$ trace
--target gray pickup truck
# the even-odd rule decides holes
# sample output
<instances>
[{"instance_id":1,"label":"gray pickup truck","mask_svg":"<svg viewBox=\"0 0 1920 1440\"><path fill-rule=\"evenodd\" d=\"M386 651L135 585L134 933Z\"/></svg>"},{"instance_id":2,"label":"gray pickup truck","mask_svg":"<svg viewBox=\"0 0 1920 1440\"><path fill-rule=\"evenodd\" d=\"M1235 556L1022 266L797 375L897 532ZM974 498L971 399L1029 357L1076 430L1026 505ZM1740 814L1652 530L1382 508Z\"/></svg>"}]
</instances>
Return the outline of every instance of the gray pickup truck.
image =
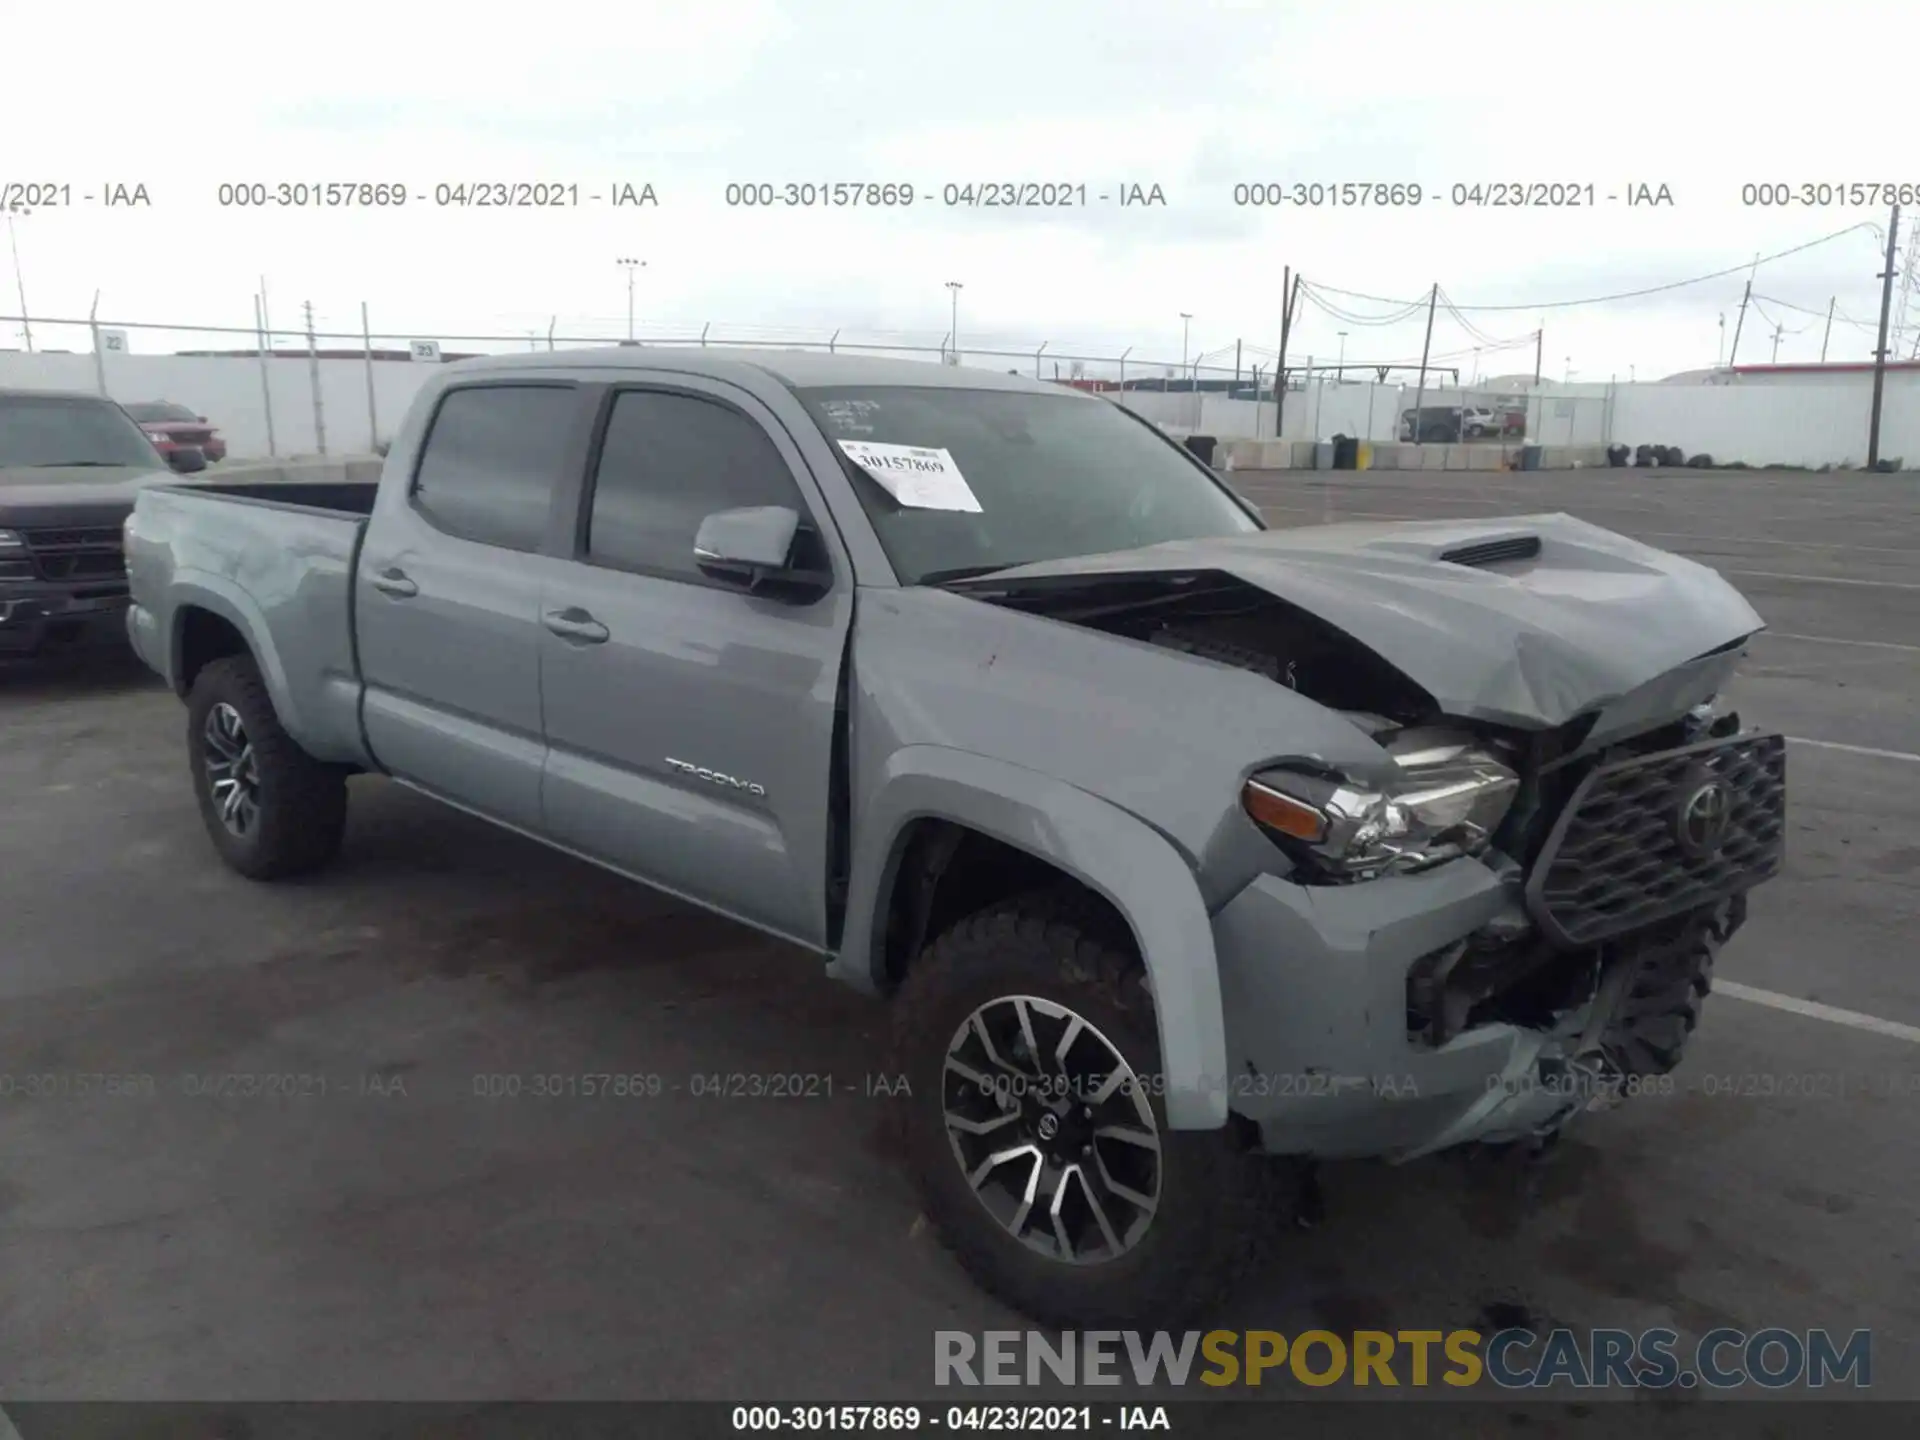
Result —
<instances>
[{"instance_id":1,"label":"gray pickup truck","mask_svg":"<svg viewBox=\"0 0 1920 1440\"><path fill-rule=\"evenodd\" d=\"M1273 1178L1327 1156L1408 1159L1472 1142L1529 1144L1676 1065L1748 891L1782 863L1784 741L1745 729L1717 700L1761 619L1714 571L1562 515L1275 530L1192 455L1110 400L999 374L872 358L640 348L504 357L446 366L419 394L374 485L146 489L126 525L133 645L186 702L192 782L215 848L241 874L265 880L319 867L341 846L349 776L373 772L794 943L842 981L893 998L904 1145L938 1234L989 1290L1051 1324L1166 1323L1218 1295L1272 1219Z\"/></svg>"}]
</instances>

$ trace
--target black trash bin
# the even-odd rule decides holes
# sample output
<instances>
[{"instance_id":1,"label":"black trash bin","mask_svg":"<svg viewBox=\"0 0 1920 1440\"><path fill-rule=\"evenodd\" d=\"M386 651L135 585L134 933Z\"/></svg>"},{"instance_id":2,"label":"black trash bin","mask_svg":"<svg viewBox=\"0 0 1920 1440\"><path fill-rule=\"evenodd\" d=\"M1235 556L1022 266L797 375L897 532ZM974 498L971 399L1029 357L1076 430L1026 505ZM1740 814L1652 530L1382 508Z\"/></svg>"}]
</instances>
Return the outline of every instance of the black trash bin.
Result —
<instances>
[{"instance_id":1,"label":"black trash bin","mask_svg":"<svg viewBox=\"0 0 1920 1440\"><path fill-rule=\"evenodd\" d=\"M1358 438L1337 434L1334 438L1334 448L1333 469L1338 470L1357 470L1359 442Z\"/></svg>"},{"instance_id":2,"label":"black trash bin","mask_svg":"<svg viewBox=\"0 0 1920 1440\"><path fill-rule=\"evenodd\" d=\"M1185 445L1197 458L1207 465L1212 466L1217 443L1217 436L1194 434L1186 438Z\"/></svg>"}]
</instances>

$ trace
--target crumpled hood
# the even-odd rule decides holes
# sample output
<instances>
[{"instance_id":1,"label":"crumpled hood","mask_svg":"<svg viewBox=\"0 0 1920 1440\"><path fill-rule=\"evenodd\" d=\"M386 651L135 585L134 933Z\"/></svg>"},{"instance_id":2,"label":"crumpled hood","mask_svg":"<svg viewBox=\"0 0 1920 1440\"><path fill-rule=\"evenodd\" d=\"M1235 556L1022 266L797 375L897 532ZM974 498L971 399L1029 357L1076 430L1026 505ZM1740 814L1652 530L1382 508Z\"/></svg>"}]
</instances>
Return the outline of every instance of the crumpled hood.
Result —
<instances>
[{"instance_id":1,"label":"crumpled hood","mask_svg":"<svg viewBox=\"0 0 1920 1440\"><path fill-rule=\"evenodd\" d=\"M1223 572L1333 624L1421 686L1447 714L1533 728L1554 726L1631 692L1698 657L1736 644L1765 625L1743 596L1712 569L1562 513L1467 521L1342 523L1163 544L1130 551L1029 564L953 585L957 591L991 591L1030 579ZM1538 537L1538 556L1477 566L1440 558L1468 546Z\"/></svg>"}]
</instances>

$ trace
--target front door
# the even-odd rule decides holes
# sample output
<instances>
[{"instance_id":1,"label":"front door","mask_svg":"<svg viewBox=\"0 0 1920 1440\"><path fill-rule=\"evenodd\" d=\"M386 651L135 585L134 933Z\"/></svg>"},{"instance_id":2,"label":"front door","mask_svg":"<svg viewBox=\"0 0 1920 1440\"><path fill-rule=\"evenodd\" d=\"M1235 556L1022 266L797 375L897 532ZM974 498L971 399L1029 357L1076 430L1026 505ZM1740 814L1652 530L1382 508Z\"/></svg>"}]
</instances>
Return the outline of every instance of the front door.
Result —
<instances>
[{"instance_id":1,"label":"front door","mask_svg":"<svg viewBox=\"0 0 1920 1440\"><path fill-rule=\"evenodd\" d=\"M849 576L826 596L802 605L753 596L704 574L694 563L694 536L706 514L743 506L786 505L815 523L803 461L778 422L751 396L724 384L677 377L669 387L611 389L598 456L590 462L575 561L551 566L540 603L546 750L544 812L553 839L666 889L810 946L826 941L832 758L837 691L852 602Z\"/></svg>"}]
</instances>

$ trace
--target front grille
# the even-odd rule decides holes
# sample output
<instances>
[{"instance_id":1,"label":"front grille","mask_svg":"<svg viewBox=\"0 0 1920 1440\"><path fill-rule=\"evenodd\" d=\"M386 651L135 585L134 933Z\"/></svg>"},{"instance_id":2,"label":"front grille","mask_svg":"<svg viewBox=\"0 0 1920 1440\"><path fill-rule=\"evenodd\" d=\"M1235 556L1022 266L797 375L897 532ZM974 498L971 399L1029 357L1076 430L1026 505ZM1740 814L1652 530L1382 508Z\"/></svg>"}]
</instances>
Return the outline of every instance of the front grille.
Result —
<instances>
[{"instance_id":1,"label":"front grille","mask_svg":"<svg viewBox=\"0 0 1920 1440\"><path fill-rule=\"evenodd\" d=\"M72 528L23 528L19 532L41 575L49 581L81 580L124 580L126 573L120 527L76 527Z\"/></svg>"},{"instance_id":2,"label":"front grille","mask_svg":"<svg viewBox=\"0 0 1920 1440\"><path fill-rule=\"evenodd\" d=\"M1785 803L1785 740L1778 734L1748 734L1632 758L1595 769L1576 788L1541 851L1526 887L1529 909L1547 937L1561 946L1580 946L1664 920L1743 891L1777 873L1783 859ZM1686 825L1682 810L1715 781L1727 803L1718 842L1702 845L1703 827Z\"/></svg>"}]
</instances>

